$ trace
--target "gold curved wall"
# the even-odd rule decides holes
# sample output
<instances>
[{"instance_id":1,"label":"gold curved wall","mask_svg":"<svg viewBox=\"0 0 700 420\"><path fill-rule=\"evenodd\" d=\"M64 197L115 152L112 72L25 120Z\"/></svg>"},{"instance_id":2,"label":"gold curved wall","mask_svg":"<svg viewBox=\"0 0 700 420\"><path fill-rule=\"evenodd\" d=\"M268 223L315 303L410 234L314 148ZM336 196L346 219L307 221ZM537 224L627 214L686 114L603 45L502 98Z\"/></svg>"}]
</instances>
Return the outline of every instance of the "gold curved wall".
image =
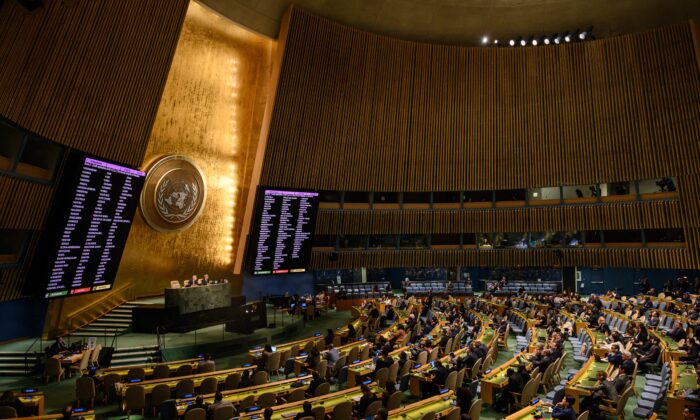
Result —
<instances>
[{"instance_id":1,"label":"gold curved wall","mask_svg":"<svg viewBox=\"0 0 700 420\"><path fill-rule=\"evenodd\" d=\"M328 250L313 252L313 268L421 266L426 265L543 265L554 263L585 266L698 267L700 215L698 211L699 193L700 83L697 30L693 22L610 39L547 47L503 48L458 47L411 42L368 33L294 9L290 13L285 45L259 184L264 185L344 191L457 191L515 189L630 181L676 176L679 194L672 199L650 202L558 205L547 208L468 210L320 210L317 234L375 234L608 229L683 228L686 246L675 249L599 249L513 252L462 250L388 250L342 251L329 259Z\"/></svg>"}]
</instances>

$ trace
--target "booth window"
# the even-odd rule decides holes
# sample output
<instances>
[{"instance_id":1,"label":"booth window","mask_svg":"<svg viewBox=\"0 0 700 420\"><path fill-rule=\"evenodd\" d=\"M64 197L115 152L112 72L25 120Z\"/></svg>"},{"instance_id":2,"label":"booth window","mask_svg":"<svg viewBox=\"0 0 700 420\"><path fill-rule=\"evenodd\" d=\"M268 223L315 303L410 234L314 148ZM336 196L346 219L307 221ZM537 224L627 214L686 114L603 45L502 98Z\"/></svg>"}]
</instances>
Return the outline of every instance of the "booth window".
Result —
<instances>
[{"instance_id":1,"label":"booth window","mask_svg":"<svg viewBox=\"0 0 700 420\"><path fill-rule=\"evenodd\" d=\"M31 231L25 230L20 230L0 229L0 267L5 266L11 266L20 262L24 253L26 246L31 235Z\"/></svg>"},{"instance_id":2,"label":"booth window","mask_svg":"<svg viewBox=\"0 0 700 420\"><path fill-rule=\"evenodd\" d=\"M641 234L641 230L603 230L603 236L606 246L614 246L617 244L627 244L625 245L636 244L641 246L642 240Z\"/></svg>"},{"instance_id":3,"label":"booth window","mask_svg":"<svg viewBox=\"0 0 700 420\"><path fill-rule=\"evenodd\" d=\"M313 242L313 248L335 248L336 244L336 235L314 235Z\"/></svg>"},{"instance_id":4,"label":"booth window","mask_svg":"<svg viewBox=\"0 0 700 420\"><path fill-rule=\"evenodd\" d=\"M489 203L493 201L493 192L490 190L483 191L464 191L464 203L486 202L490 202Z\"/></svg>"},{"instance_id":5,"label":"booth window","mask_svg":"<svg viewBox=\"0 0 700 420\"><path fill-rule=\"evenodd\" d=\"M344 249L366 249L367 243L367 235L348 235L346 236L341 236L339 243L339 248Z\"/></svg>"},{"instance_id":6,"label":"booth window","mask_svg":"<svg viewBox=\"0 0 700 420\"><path fill-rule=\"evenodd\" d=\"M21 129L10 124L0 121L0 171L8 172L43 181L52 181L59 167L63 155L64 147L50 141L29 135Z\"/></svg>"},{"instance_id":7,"label":"booth window","mask_svg":"<svg viewBox=\"0 0 700 420\"><path fill-rule=\"evenodd\" d=\"M340 203L341 199L341 193L338 191L320 191L319 196L319 202L336 203Z\"/></svg>"},{"instance_id":8,"label":"booth window","mask_svg":"<svg viewBox=\"0 0 700 420\"><path fill-rule=\"evenodd\" d=\"M367 192L356 192L346 191L344 197L344 203L370 203L370 194Z\"/></svg>"},{"instance_id":9,"label":"booth window","mask_svg":"<svg viewBox=\"0 0 700 420\"><path fill-rule=\"evenodd\" d=\"M420 234L410 234L406 235L400 235L400 248L405 249L428 249L429 245L428 235Z\"/></svg>"},{"instance_id":10,"label":"booth window","mask_svg":"<svg viewBox=\"0 0 700 420\"><path fill-rule=\"evenodd\" d=\"M433 234L431 238L431 247L460 247L460 239L461 239L459 234Z\"/></svg>"},{"instance_id":11,"label":"booth window","mask_svg":"<svg viewBox=\"0 0 700 420\"><path fill-rule=\"evenodd\" d=\"M396 235L369 235L369 248L383 248L396 249L398 241Z\"/></svg>"},{"instance_id":12,"label":"booth window","mask_svg":"<svg viewBox=\"0 0 700 420\"><path fill-rule=\"evenodd\" d=\"M494 236L494 248L503 248L524 249L528 248L528 233L495 233Z\"/></svg>"},{"instance_id":13,"label":"booth window","mask_svg":"<svg viewBox=\"0 0 700 420\"><path fill-rule=\"evenodd\" d=\"M666 244L672 246L685 243L683 230L679 228L670 228L668 229L645 229L644 232L647 244L658 244L656 245Z\"/></svg>"}]
</instances>

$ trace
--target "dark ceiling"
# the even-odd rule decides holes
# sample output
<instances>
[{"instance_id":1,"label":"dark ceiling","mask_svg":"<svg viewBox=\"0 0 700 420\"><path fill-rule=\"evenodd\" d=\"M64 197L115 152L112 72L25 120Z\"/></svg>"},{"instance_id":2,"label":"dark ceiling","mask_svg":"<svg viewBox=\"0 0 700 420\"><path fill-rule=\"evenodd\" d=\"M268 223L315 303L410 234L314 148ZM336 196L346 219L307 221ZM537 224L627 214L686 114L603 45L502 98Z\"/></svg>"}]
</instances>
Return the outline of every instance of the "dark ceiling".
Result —
<instances>
[{"instance_id":1,"label":"dark ceiling","mask_svg":"<svg viewBox=\"0 0 700 420\"><path fill-rule=\"evenodd\" d=\"M700 22L700 0L297 0L293 2L286 0L197 0L205 5L236 22L263 35L273 38L277 37L282 15L289 5L293 4L318 15L371 32L414 40L466 45L479 45L483 36L505 40L518 36L545 35L594 26L594 32L598 38L639 31L649 28L682 22L692 18Z\"/></svg>"}]
</instances>

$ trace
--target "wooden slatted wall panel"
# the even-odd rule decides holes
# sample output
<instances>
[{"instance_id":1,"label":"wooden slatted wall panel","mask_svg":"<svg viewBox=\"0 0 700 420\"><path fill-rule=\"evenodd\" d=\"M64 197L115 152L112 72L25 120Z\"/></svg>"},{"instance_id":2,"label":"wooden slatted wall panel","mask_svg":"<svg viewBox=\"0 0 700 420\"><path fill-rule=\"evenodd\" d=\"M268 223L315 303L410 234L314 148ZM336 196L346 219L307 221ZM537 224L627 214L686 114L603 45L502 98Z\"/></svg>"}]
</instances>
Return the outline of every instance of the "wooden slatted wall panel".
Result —
<instances>
[{"instance_id":1,"label":"wooden slatted wall panel","mask_svg":"<svg viewBox=\"0 0 700 420\"><path fill-rule=\"evenodd\" d=\"M21 126L58 143L131 165L140 165L155 116L189 0L139 2L98 0L67 2L59 0L45 0L43 8L29 13L14 1L3 2L0 11L0 114Z\"/></svg>"},{"instance_id":2,"label":"wooden slatted wall panel","mask_svg":"<svg viewBox=\"0 0 700 420\"><path fill-rule=\"evenodd\" d=\"M587 184L652 178L698 171L698 149L692 146L700 134L700 85L689 24L656 29L643 33L570 45L516 48L471 48L414 43L379 36L340 25L297 10L293 13L274 113L271 124L261 184L336 190L380 191L448 191Z\"/></svg>"},{"instance_id":3,"label":"wooden slatted wall panel","mask_svg":"<svg viewBox=\"0 0 700 420\"><path fill-rule=\"evenodd\" d=\"M463 266L551 266L555 265L593 267L681 268L694 268L689 262L688 251L680 248L658 249L624 249L567 249L558 251L552 250L490 250L484 251L467 249L463 250L383 250L364 252L360 251L341 252L334 256L326 252L312 252L311 269L332 269L352 267L380 268L393 267Z\"/></svg>"},{"instance_id":4,"label":"wooden slatted wall panel","mask_svg":"<svg viewBox=\"0 0 700 420\"><path fill-rule=\"evenodd\" d=\"M316 233L321 235L392 234L523 232L578 230L683 228L683 216L679 210L678 201L664 201L616 204L571 206L547 208L492 209L486 210L343 210L320 210L317 221Z\"/></svg>"},{"instance_id":5,"label":"wooden slatted wall panel","mask_svg":"<svg viewBox=\"0 0 700 420\"><path fill-rule=\"evenodd\" d=\"M64 2L59 0L44 0L44 7L29 13L13 0L0 3L0 115L30 131L55 142L109 159L137 166L141 164L189 0L134 3L108 0ZM24 229L34 231L21 267L0 270L0 301L18 298L49 208L54 190L52 186L0 174L0 229Z\"/></svg>"},{"instance_id":6,"label":"wooden slatted wall panel","mask_svg":"<svg viewBox=\"0 0 700 420\"><path fill-rule=\"evenodd\" d=\"M346 191L459 191L541 187L629 181L675 175L679 188L679 200L485 210L323 210L319 213L317 234L382 234L662 228L684 228L686 249L597 249L565 250L560 254L549 251L401 250L343 251L335 262L322 252L314 252L312 265L317 268L441 265L539 265L560 264L585 266L700 267L700 144L700 63L697 27L682 24L615 38L557 46L516 48L477 48L423 44L371 34L316 17L297 9L292 14L263 166L261 184L278 186Z\"/></svg>"}]
</instances>

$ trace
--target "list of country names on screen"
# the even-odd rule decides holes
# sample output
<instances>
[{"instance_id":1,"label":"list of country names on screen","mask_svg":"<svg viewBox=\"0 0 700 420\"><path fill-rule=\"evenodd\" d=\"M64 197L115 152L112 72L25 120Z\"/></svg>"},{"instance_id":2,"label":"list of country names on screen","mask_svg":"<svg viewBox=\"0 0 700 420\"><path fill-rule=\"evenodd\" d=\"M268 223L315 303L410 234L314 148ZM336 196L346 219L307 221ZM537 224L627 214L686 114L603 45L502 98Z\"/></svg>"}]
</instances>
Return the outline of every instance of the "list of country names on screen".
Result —
<instances>
[{"instance_id":1,"label":"list of country names on screen","mask_svg":"<svg viewBox=\"0 0 700 420\"><path fill-rule=\"evenodd\" d=\"M311 243L314 203L319 195L315 192L270 190L264 190L262 204L254 267L254 274L276 274L305 271Z\"/></svg>"},{"instance_id":2,"label":"list of country names on screen","mask_svg":"<svg viewBox=\"0 0 700 420\"><path fill-rule=\"evenodd\" d=\"M46 291L46 298L109 289L112 285L113 278L116 272L118 260L115 256L115 249L122 248L131 224L131 216L135 207L139 188L134 185L146 174L141 171L86 157L83 164L56 252Z\"/></svg>"}]
</instances>

